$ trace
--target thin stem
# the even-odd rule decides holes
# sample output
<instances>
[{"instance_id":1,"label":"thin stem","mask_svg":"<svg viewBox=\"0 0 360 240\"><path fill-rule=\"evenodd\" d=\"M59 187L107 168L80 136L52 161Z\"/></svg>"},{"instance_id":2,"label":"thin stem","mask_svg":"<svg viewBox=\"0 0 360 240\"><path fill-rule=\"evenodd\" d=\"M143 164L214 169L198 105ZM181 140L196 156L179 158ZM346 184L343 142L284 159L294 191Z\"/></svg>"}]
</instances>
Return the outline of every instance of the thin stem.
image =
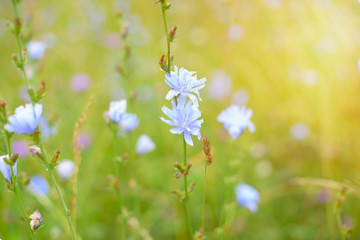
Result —
<instances>
[{"instance_id":1,"label":"thin stem","mask_svg":"<svg viewBox=\"0 0 360 240\"><path fill-rule=\"evenodd\" d=\"M192 230L191 225L188 214L188 210L187 203L188 197L187 180L187 174L184 174L184 190L185 194L184 196L183 205L185 216L186 225L188 237L190 239L192 239ZM183 138L184 154L184 167L186 167L187 163L186 145L185 138Z\"/></svg>"},{"instance_id":2,"label":"thin stem","mask_svg":"<svg viewBox=\"0 0 360 240\"><path fill-rule=\"evenodd\" d=\"M120 239L126 240L127 233L126 232L126 223L124 215L122 211L123 207L123 203L120 189L116 189L116 193L120 210L121 220L121 232L122 238ZM113 151L114 157L117 157L118 153L117 144L117 128L114 127L113 130ZM116 172L116 176L120 183L121 172L120 163L115 162Z\"/></svg>"},{"instance_id":3,"label":"thin stem","mask_svg":"<svg viewBox=\"0 0 360 240\"><path fill-rule=\"evenodd\" d=\"M29 87L29 83L27 75L25 69L25 62L23 58L22 51L22 45L20 36L20 32L19 34L15 34L16 36L18 50L18 54L20 59L21 65L20 64L20 69L22 73L25 83L27 90ZM14 13L15 19L19 18L17 6L16 0L12 0L12 2ZM32 104L34 104L32 97L31 100Z\"/></svg>"},{"instance_id":4,"label":"thin stem","mask_svg":"<svg viewBox=\"0 0 360 240\"><path fill-rule=\"evenodd\" d=\"M12 166L10 166L11 174L11 182L13 183L14 191L15 194L19 205L21 209L23 215L25 219L26 224L31 234L32 239L37 239L36 235L35 235L34 231L32 231L31 227L30 227L28 215L26 213L24 206L20 197L18 188L17 187L17 182L15 176L14 171ZM7 131L5 131L5 136L7 145L8 153L8 158L11 159L12 152L11 150L10 137Z\"/></svg>"},{"instance_id":5,"label":"thin stem","mask_svg":"<svg viewBox=\"0 0 360 240\"><path fill-rule=\"evenodd\" d=\"M56 191L65 212L65 216L67 216L67 219L69 227L70 228L73 240L76 240L76 236L73 225L72 220L71 214L69 209L68 208L62 195L59 187L55 178L52 167L51 167L48 159L43 147L41 140L40 139L39 146L41 150L41 153L44 159L44 162L47 168L52 181L55 186Z\"/></svg>"},{"instance_id":6,"label":"thin stem","mask_svg":"<svg viewBox=\"0 0 360 240\"><path fill-rule=\"evenodd\" d=\"M208 166L207 162L205 166L204 182L204 186L203 201L202 217L202 222L201 226L202 230L204 230L205 222L205 207L206 191L206 182L207 168L207 164Z\"/></svg>"},{"instance_id":7,"label":"thin stem","mask_svg":"<svg viewBox=\"0 0 360 240\"><path fill-rule=\"evenodd\" d=\"M167 41L167 51L168 67L167 69L168 71L169 74L171 70L170 67L171 69L170 53L170 42L168 34L168 30L166 16L166 11L165 7L162 6L161 8L162 12L163 19L165 32Z\"/></svg>"}]
</instances>

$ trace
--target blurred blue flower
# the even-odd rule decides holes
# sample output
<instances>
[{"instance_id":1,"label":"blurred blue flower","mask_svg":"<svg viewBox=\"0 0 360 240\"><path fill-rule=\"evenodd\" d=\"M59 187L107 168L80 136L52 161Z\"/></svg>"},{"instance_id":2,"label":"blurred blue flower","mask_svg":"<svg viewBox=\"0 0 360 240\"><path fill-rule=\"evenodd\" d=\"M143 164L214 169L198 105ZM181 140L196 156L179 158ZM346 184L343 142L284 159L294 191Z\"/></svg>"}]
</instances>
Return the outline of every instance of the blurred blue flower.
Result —
<instances>
[{"instance_id":1,"label":"blurred blue flower","mask_svg":"<svg viewBox=\"0 0 360 240\"><path fill-rule=\"evenodd\" d=\"M20 157L27 156L29 154L28 147L28 143L25 141L19 140L21 141L13 141L11 144L11 148L13 153L18 153Z\"/></svg>"},{"instance_id":2,"label":"blurred blue flower","mask_svg":"<svg viewBox=\"0 0 360 240\"><path fill-rule=\"evenodd\" d=\"M186 98L178 98L178 104L176 105L174 101L171 102L173 109L171 110L164 105L162 108L163 113L167 115L171 120L168 120L162 117L160 119L166 123L176 128L169 129L172 134L179 134L183 133L186 143L193 147L193 142L190 134L197 136L200 141L201 136L200 129L204 119L198 120L198 118L202 116L198 108L189 101L188 101L185 106Z\"/></svg>"},{"instance_id":3,"label":"blurred blue flower","mask_svg":"<svg viewBox=\"0 0 360 240\"><path fill-rule=\"evenodd\" d=\"M73 161L71 160L62 160L56 167L57 172L59 176L62 180L67 180L71 178L75 169L75 165Z\"/></svg>"},{"instance_id":4,"label":"blurred blue flower","mask_svg":"<svg viewBox=\"0 0 360 240\"><path fill-rule=\"evenodd\" d=\"M250 121L250 119L252 115L252 110L250 109L246 109L245 107L241 107L237 105L231 105L231 106L224 110L218 115L217 120L219 122L224 123L224 127L229 133L232 137L234 139L235 139L246 129L244 128L248 128L250 132L254 132L255 128L254 124Z\"/></svg>"},{"instance_id":5,"label":"blurred blue flower","mask_svg":"<svg viewBox=\"0 0 360 240\"><path fill-rule=\"evenodd\" d=\"M34 195L38 197L44 197L48 195L49 191L49 187L48 183L42 176L38 175L34 175L34 176L30 178L29 183L27 187L30 192Z\"/></svg>"},{"instance_id":6,"label":"blurred blue flower","mask_svg":"<svg viewBox=\"0 0 360 240\"><path fill-rule=\"evenodd\" d=\"M45 52L46 44L44 42L38 41L30 41L27 46L27 48L28 54L31 59L37 60L42 58Z\"/></svg>"},{"instance_id":7,"label":"blurred blue flower","mask_svg":"<svg viewBox=\"0 0 360 240\"><path fill-rule=\"evenodd\" d=\"M196 94L201 102L201 100L198 89L199 90L205 87L206 78L201 78L203 79L197 80L196 74L194 77L195 72L191 72L183 68L178 71L177 66L174 66L175 71L170 74L166 73L165 77L165 81L172 89L168 93L166 97L167 100L171 100L174 97L180 95L180 98L184 98L188 97L192 101L195 106L198 106L198 100L196 96L190 93Z\"/></svg>"},{"instance_id":8,"label":"blurred blue flower","mask_svg":"<svg viewBox=\"0 0 360 240\"><path fill-rule=\"evenodd\" d=\"M136 114L130 113L124 116L120 122L120 125L123 131L124 130L126 132L130 132L137 128L139 124L139 120Z\"/></svg>"},{"instance_id":9,"label":"blurred blue flower","mask_svg":"<svg viewBox=\"0 0 360 240\"><path fill-rule=\"evenodd\" d=\"M154 150L155 148L156 147L154 142L152 141L150 137L144 134L142 134L138 139L136 145L136 150L137 154L142 155L146 154Z\"/></svg>"},{"instance_id":10,"label":"blurred blue flower","mask_svg":"<svg viewBox=\"0 0 360 240\"><path fill-rule=\"evenodd\" d=\"M239 184L236 188L236 199L237 203L247 208L252 212L256 212L258 208L257 205L260 200L260 197L258 191L249 185L247 184L241 183L243 184Z\"/></svg>"},{"instance_id":11,"label":"blurred blue flower","mask_svg":"<svg viewBox=\"0 0 360 240\"><path fill-rule=\"evenodd\" d=\"M10 132L14 132L20 134L32 134L35 130L37 127L40 118L42 113L42 105L40 104L35 104L34 108L32 104L26 104L24 108L24 106L17 107L15 110L15 114L11 116L8 118L9 124L5 124L5 129Z\"/></svg>"},{"instance_id":12,"label":"blurred blue flower","mask_svg":"<svg viewBox=\"0 0 360 240\"><path fill-rule=\"evenodd\" d=\"M126 114L126 104L127 104L126 100L122 100L118 101L114 101L110 103L108 114L110 118L114 123L118 123L123 119Z\"/></svg>"},{"instance_id":13,"label":"blurred blue flower","mask_svg":"<svg viewBox=\"0 0 360 240\"><path fill-rule=\"evenodd\" d=\"M0 156L0 170L4 177L7 182L11 182L11 170L10 166L6 163L4 159L9 156L7 155L2 155L4 156ZM15 177L17 174L17 162L16 162L13 167L14 175Z\"/></svg>"},{"instance_id":14,"label":"blurred blue flower","mask_svg":"<svg viewBox=\"0 0 360 240\"><path fill-rule=\"evenodd\" d=\"M51 126L46 118L44 116L42 117L41 117L39 121L39 125L41 130L41 134L43 138L48 138L52 135L55 135L57 132L57 128L55 126Z\"/></svg>"}]
</instances>

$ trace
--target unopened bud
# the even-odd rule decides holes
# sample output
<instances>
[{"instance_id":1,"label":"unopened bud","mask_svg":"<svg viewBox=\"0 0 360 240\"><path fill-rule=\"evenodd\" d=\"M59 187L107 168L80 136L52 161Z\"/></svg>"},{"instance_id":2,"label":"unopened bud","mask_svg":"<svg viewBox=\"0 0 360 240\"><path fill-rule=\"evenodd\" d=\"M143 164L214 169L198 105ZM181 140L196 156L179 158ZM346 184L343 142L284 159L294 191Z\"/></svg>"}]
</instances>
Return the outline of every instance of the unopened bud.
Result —
<instances>
[{"instance_id":1,"label":"unopened bud","mask_svg":"<svg viewBox=\"0 0 360 240\"><path fill-rule=\"evenodd\" d=\"M187 189L188 193L191 193L193 191L195 184L193 181L189 186L188 191Z\"/></svg>"},{"instance_id":2,"label":"unopened bud","mask_svg":"<svg viewBox=\"0 0 360 240\"><path fill-rule=\"evenodd\" d=\"M21 68L22 66L22 64L20 60L19 59L18 55L17 54L13 54L12 57L13 63L14 63L16 67Z\"/></svg>"},{"instance_id":3,"label":"unopened bud","mask_svg":"<svg viewBox=\"0 0 360 240\"><path fill-rule=\"evenodd\" d=\"M173 41L175 38L177 27L178 26L174 26L169 32L168 37L169 38L169 42L173 42Z\"/></svg>"},{"instance_id":4,"label":"unopened bud","mask_svg":"<svg viewBox=\"0 0 360 240\"><path fill-rule=\"evenodd\" d=\"M20 35L22 23L21 24L21 20L20 18L16 18L14 22L15 23L14 26L14 33L16 36Z\"/></svg>"},{"instance_id":5,"label":"unopened bud","mask_svg":"<svg viewBox=\"0 0 360 240\"><path fill-rule=\"evenodd\" d=\"M160 59L159 62L160 69L165 72L169 71L168 70L167 65L165 58L165 55L163 54L162 54Z\"/></svg>"},{"instance_id":6,"label":"unopened bud","mask_svg":"<svg viewBox=\"0 0 360 240\"><path fill-rule=\"evenodd\" d=\"M115 189L120 189L120 183L119 179L111 175L109 177L110 185Z\"/></svg>"},{"instance_id":7,"label":"unopened bud","mask_svg":"<svg viewBox=\"0 0 360 240\"><path fill-rule=\"evenodd\" d=\"M121 34L123 39L125 39L128 35L130 26L128 22L124 22L122 26L123 29Z\"/></svg>"},{"instance_id":8,"label":"unopened bud","mask_svg":"<svg viewBox=\"0 0 360 240\"><path fill-rule=\"evenodd\" d=\"M125 54L126 58L129 58L131 54L131 49L129 45L125 45L124 49L125 47Z\"/></svg>"},{"instance_id":9,"label":"unopened bud","mask_svg":"<svg viewBox=\"0 0 360 240\"><path fill-rule=\"evenodd\" d=\"M59 160L60 151L58 150L54 152L50 165L52 167L54 167L58 164Z\"/></svg>"},{"instance_id":10,"label":"unopened bud","mask_svg":"<svg viewBox=\"0 0 360 240\"><path fill-rule=\"evenodd\" d=\"M46 89L46 85L45 81L41 81L41 85L38 87L37 92L38 97L39 97L41 98L44 94Z\"/></svg>"},{"instance_id":11,"label":"unopened bud","mask_svg":"<svg viewBox=\"0 0 360 240\"><path fill-rule=\"evenodd\" d=\"M16 152L14 153L13 154L11 158L11 166L15 165L16 162L19 156L20 155Z\"/></svg>"},{"instance_id":12,"label":"unopened bud","mask_svg":"<svg viewBox=\"0 0 360 240\"><path fill-rule=\"evenodd\" d=\"M0 122L5 123L7 122L6 105L6 102L4 100L0 100Z\"/></svg>"},{"instance_id":13,"label":"unopened bud","mask_svg":"<svg viewBox=\"0 0 360 240\"><path fill-rule=\"evenodd\" d=\"M25 48L23 48L21 52L24 64L26 62L27 56L27 49Z\"/></svg>"},{"instance_id":14,"label":"unopened bud","mask_svg":"<svg viewBox=\"0 0 360 240\"><path fill-rule=\"evenodd\" d=\"M37 209L34 213L29 216L29 219L31 219L30 224L31 229L34 231L36 231L41 225L43 221L43 219L39 211Z\"/></svg>"}]
</instances>

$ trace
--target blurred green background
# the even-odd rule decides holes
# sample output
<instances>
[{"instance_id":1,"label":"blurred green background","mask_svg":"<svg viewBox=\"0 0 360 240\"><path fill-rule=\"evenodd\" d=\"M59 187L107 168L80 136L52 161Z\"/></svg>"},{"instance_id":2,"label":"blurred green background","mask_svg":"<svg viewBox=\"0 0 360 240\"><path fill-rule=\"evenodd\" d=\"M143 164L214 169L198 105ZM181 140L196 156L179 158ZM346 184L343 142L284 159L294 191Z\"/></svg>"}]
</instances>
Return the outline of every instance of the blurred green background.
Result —
<instances>
[{"instance_id":1,"label":"blurred green background","mask_svg":"<svg viewBox=\"0 0 360 240\"><path fill-rule=\"evenodd\" d=\"M359 190L360 154L360 77L357 65L360 43L360 6L358 1L326 0L213 0L183 1L173 0L171 9L167 12L169 28L176 25L178 29L171 51L174 56L174 64L197 72L198 78L207 77L207 85L201 92L200 108L204 122L201 132L210 139L215 161L209 168L206 215L206 234L209 239L218 239L218 228L224 213L228 222L225 229L228 239L340 239L340 233L336 223L335 206L339 192L316 186L289 185L289 180L295 177L310 177L334 180ZM115 174L112 151L112 134L102 117L110 101L131 97L128 111L138 115L141 124L133 133L117 141L120 153L131 153L140 134L148 134L156 144L156 151L136 159L130 159L126 165L124 180L135 179L141 196L141 210L137 218L141 226L148 230L153 239L185 239L182 208L170 191L181 187L180 182L173 177L173 163L182 160L182 138L169 132L169 126L160 121L161 107L170 104L164 99L168 89L158 65L161 54L167 52L161 12L155 1L123 0L96 1L92 0L64 1L23 0L20 11L24 21L24 42L32 40L44 41L47 46L45 55L40 61L28 63L34 74L30 83L36 87L42 79L47 83L47 91L43 103L45 116L57 127L57 134L44 141L48 152L61 150L61 159L73 159L72 138L74 127L90 96L94 96L94 101L81 132L91 138L90 146L83 151L79 175L78 220L77 229L83 239L118 239L120 230L119 213L115 195L109 184L108 175ZM6 20L13 20L11 0L0 0L0 99L6 100L9 113L26 101L21 96L23 79L11 61L11 55L17 52L15 37L6 30ZM27 239L27 230L18 219L21 213L12 193L7 190L5 181L0 180L0 236L4 239ZM217 114L233 103L245 105L254 111L252 119L256 127L255 133L244 132L237 140L232 140L221 124L216 121ZM201 142L196 141L195 146L188 149L189 160L194 164L189 179L197 185L189 201L193 229L200 229L204 162ZM44 217L44 227L38 231L39 239L68 239L67 226L50 205L26 193L25 197L28 213L38 208ZM360 207L359 197L348 193L341 207L341 222L353 231L351 238L360 239L359 223ZM234 186L245 181L260 191L261 199L258 212L253 214L235 203ZM18 169L29 175L38 174L48 177L37 160L26 154L20 158ZM90 82L89 90L75 93L71 87L73 76L86 73ZM125 206L133 212L135 189L125 185ZM129 23L129 34L124 43L120 35L118 12L122 13L121 24ZM71 182L61 182L66 200L71 200ZM125 44L132 50L129 61L123 62ZM127 70L128 77L124 78L114 69L118 65ZM32 140L25 136L15 136L12 141L23 140L30 144ZM135 231L130 239L147 239ZM59 205L55 192L51 190L50 199ZM1 156L7 151L2 146Z\"/></svg>"}]
</instances>

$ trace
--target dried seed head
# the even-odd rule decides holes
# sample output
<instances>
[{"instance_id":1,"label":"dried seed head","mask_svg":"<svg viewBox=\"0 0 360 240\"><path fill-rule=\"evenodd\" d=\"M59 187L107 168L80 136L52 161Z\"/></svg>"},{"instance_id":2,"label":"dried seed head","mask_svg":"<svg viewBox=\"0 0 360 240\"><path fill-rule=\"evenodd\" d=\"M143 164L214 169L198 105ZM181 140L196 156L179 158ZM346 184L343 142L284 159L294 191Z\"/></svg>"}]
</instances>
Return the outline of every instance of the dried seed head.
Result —
<instances>
[{"instance_id":1,"label":"dried seed head","mask_svg":"<svg viewBox=\"0 0 360 240\"><path fill-rule=\"evenodd\" d=\"M206 165L210 165L212 162L212 157L210 143L208 138L206 137L202 137L203 146L203 150L206 157Z\"/></svg>"},{"instance_id":2,"label":"dried seed head","mask_svg":"<svg viewBox=\"0 0 360 240\"><path fill-rule=\"evenodd\" d=\"M31 146L28 148L34 158L36 156L40 157L41 155L41 149L35 145Z\"/></svg>"}]
</instances>

